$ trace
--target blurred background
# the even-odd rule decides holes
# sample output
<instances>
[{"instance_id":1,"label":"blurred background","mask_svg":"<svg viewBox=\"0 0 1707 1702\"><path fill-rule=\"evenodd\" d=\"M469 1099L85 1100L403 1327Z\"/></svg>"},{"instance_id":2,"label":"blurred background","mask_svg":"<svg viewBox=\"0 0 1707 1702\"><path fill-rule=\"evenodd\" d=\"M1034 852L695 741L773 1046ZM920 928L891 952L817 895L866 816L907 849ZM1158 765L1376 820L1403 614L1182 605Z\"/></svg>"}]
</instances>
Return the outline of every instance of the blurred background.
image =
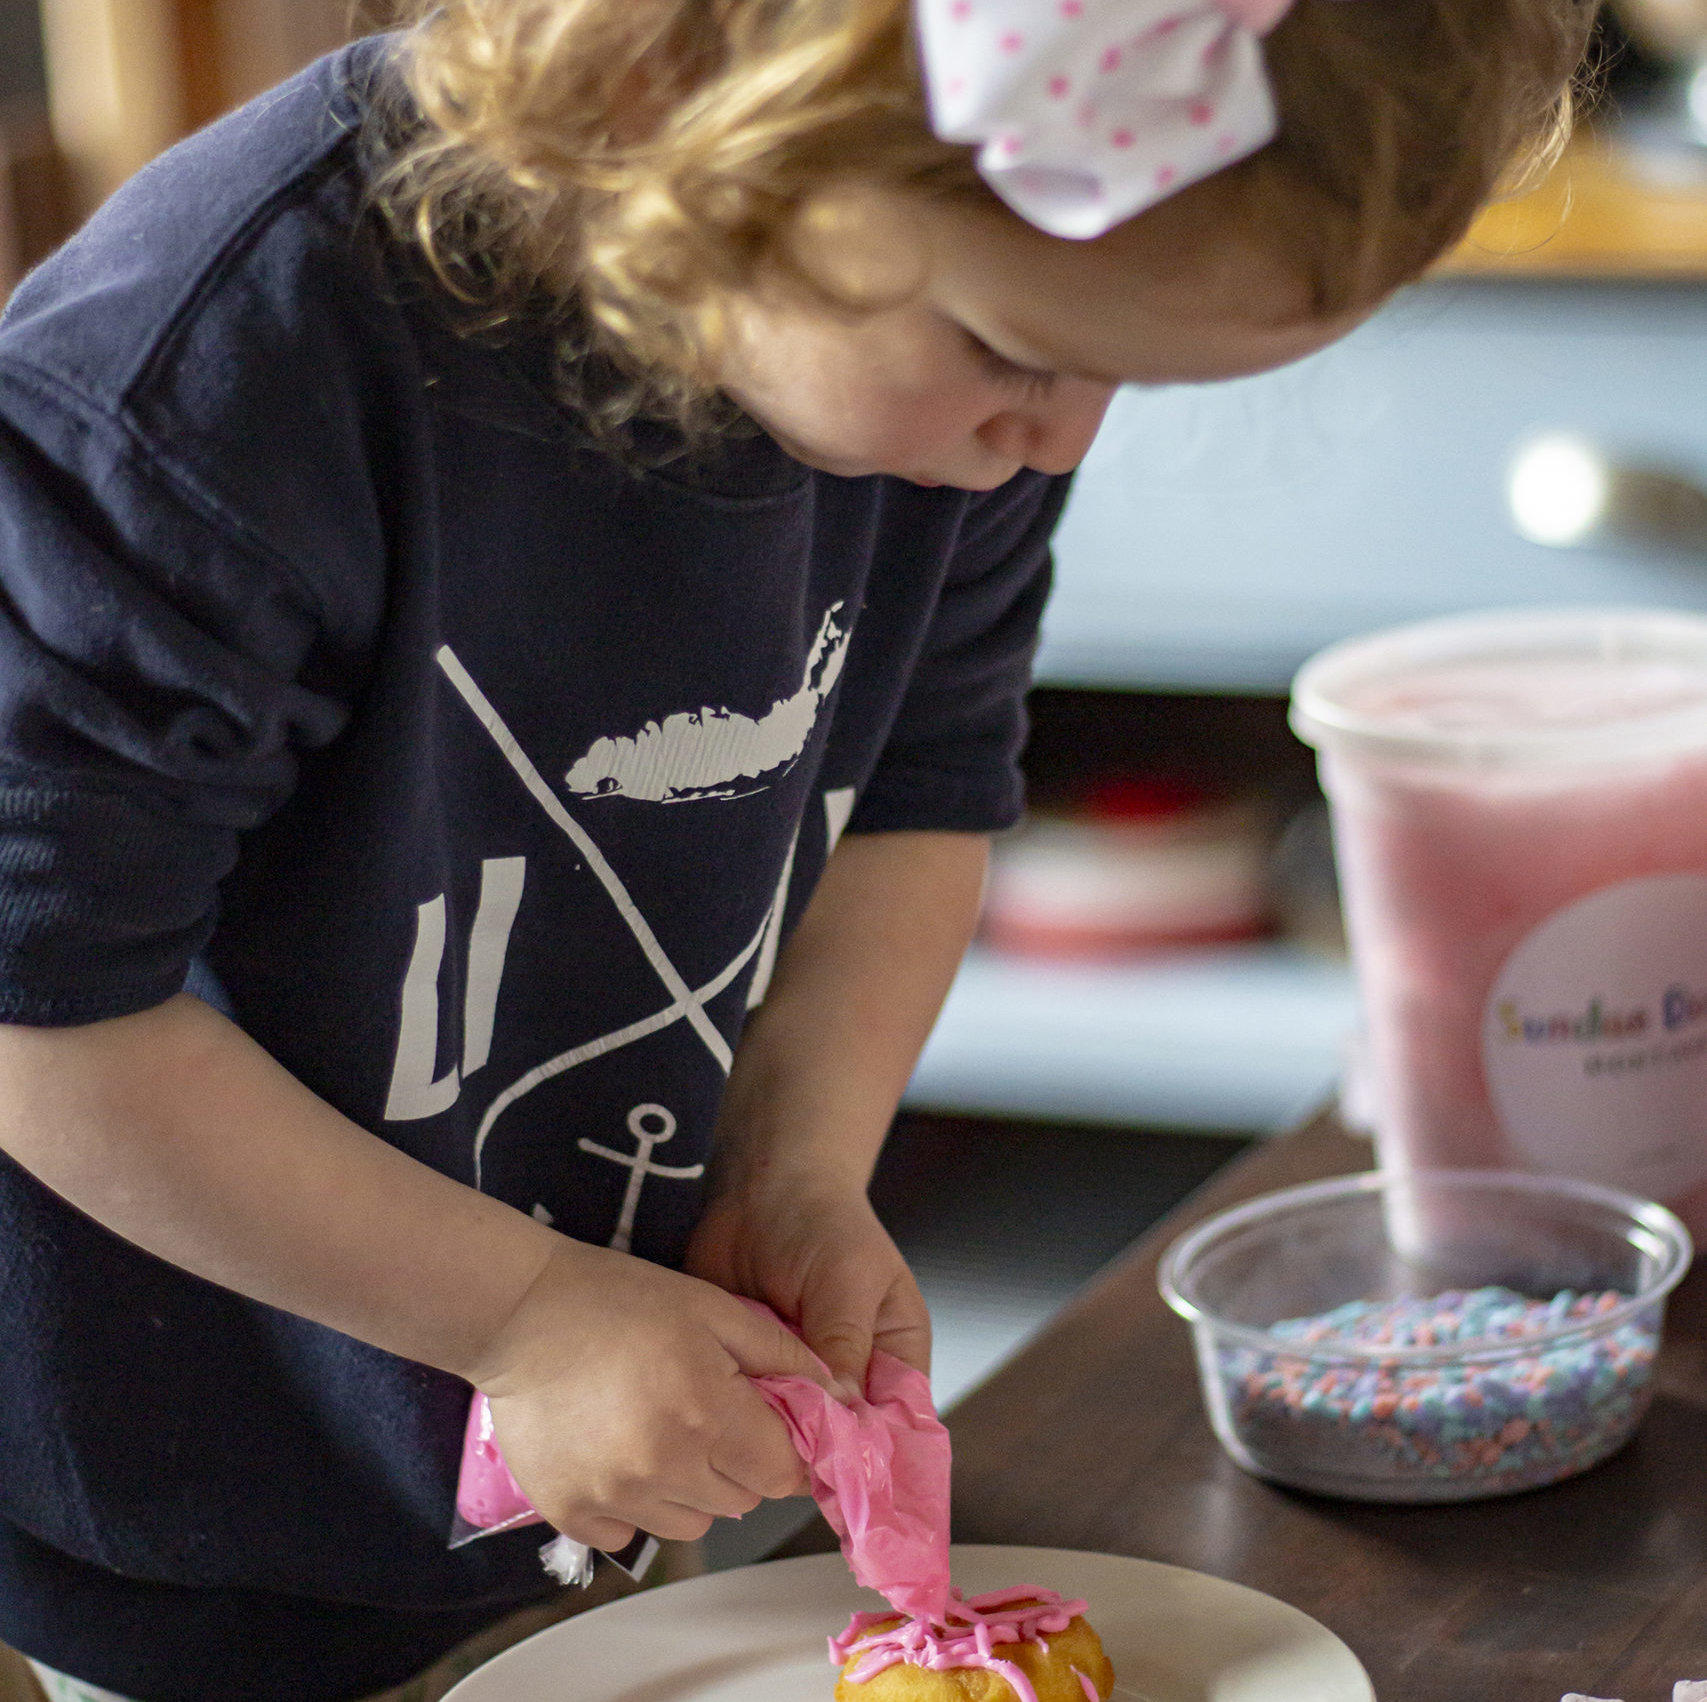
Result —
<instances>
[{"instance_id":1,"label":"blurred background","mask_svg":"<svg viewBox=\"0 0 1707 1702\"><path fill-rule=\"evenodd\" d=\"M179 138L265 89L345 39L353 23L349 0L0 0L0 291L4 290L142 164Z\"/></svg>"},{"instance_id":2,"label":"blurred background","mask_svg":"<svg viewBox=\"0 0 1707 1702\"><path fill-rule=\"evenodd\" d=\"M1555 603L1707 605L1707 0L1619 0L1600 41L1600 95L1570 154L1542 187L1491 211L1452 259L1345 343L1287 371L1229 385L1124 391L1083 470L1059 537L1059 585L1047 617L1029 754L1035 813L1000 849L985 928L920 1069L875 1195L918 1267L939 1322L938 1393L946 1405L1147 1224L1246 1142L1292 1123L1341 1091L1356 1119L1356 1005L1340 929L1331 844L1311 760L1286 727L1287 682L1312 650L1352 633L1455 609ZM151 155L383 16L330 0L0 0L0 296Z\"/></svg>"}]
</instances>

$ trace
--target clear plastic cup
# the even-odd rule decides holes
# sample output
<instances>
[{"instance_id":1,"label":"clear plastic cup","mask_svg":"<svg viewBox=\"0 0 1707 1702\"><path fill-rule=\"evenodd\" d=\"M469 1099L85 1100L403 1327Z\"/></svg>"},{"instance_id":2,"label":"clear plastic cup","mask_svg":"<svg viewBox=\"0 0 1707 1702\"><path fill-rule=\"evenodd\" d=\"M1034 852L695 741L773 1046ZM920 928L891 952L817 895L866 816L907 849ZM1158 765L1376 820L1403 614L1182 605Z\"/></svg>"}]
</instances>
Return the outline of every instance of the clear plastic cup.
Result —
<instances>
[{"instance_id":1,"label":"clear plastic cup","mask_svg":"<svg viewBox=\"0 0 1707 1702\"><path fill-rule=\"evenodd\" d=\"M1648 610L1535 609L1431 621L1331 647L1307 663L1294 685L1293 726L1315 748L1332 811L1351 948L1365 1011L1364 1092L1384 1166L1399 1169L1491 1166L1579 1176L1671 1204L1698 1234L1707 1229L1707 618Z\"/></svg>"},{"instance_id":2,"label":"clear plastic cup","mask_svg":"<svg viewBox=\"0 0 1707 1702\"><path fill-rule=\"evenodd\" d=\"M1538 1487L1592 1467L1626 1443L1649 1405L1667 1297L1691 1262L1691 1240L1673 1213L1629 1195L1570 1179L1478 1170L1345 1177L1268 1194L1211 1218L1177 1240L1164 1255L1159 1280L1164 1299L1192 1326L1205 1403L1218 1438L1237 1462L1259 1476L1320 1493L1374 1501L1433 1502L1482 1498ZM1434 1345L1386 1345L1346 1334L1344 1308L1433 1296L1425 1312L1495 1319L1500 1313L1474 1307L1474 1293L1492 1289L1541 1305L1520 1332L1460 1332Z\"/></svg>"}]
</instances>

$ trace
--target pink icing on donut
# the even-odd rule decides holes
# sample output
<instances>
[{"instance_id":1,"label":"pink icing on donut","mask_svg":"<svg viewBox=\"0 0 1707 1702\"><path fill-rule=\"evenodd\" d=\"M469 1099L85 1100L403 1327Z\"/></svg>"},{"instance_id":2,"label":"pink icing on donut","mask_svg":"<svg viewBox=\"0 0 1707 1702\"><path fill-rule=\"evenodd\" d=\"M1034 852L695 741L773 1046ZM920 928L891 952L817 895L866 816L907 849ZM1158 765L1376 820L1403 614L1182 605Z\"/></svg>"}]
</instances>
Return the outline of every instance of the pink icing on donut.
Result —
<instances>
[{"instance_id":1,"label":"pink icing on donut","mask_svg":"<svg viewBox=\"0 0 1707 1702\"><path fill-rule=\"evenodd\" d=\"M1036 1692L1020 1667L996 1654L999 1647L1030 1642L1047 1652L1046 1636L1060 1633L1087 1608L1086 1601L1064 1599L1055 1591L1034 1587L1015 1587L966 1599L953 1590L944 1621L909 1618L894 1624L895 1614L876 1612L855 1613L846 1631L829 1641L830 1661L838 1667L854 1662L845 1675L853 1683L864 1683L891 1667L903 1663L935 1671L982 1668L1004 1678L1020 1702L1037 1702ZM1101 1702L1094 1685L1074 1668L1089 1702Z\"/></svg>"},{"instance_id":2,"label":"pink icing on donut","mask_svg":"<svg viewBox=\"0 0 1707 1702\"><path fill-rule=\"evenodd\" d=\"M1069 1667L1079 1682L1088 1702L1102 1702L1099 1691L1090 1678L1076 1667Z\"/></svg>"}]
</instances>

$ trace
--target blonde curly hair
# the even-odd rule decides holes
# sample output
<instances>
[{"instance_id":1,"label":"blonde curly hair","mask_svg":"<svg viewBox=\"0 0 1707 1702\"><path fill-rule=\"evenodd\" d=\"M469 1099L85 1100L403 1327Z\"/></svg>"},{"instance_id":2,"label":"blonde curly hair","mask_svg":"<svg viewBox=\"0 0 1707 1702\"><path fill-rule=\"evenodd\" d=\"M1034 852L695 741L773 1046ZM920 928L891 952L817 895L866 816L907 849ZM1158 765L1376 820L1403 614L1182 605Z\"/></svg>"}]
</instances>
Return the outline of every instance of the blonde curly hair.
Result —
<instances>
[{"instance_id":1,"label":"blonde curly hair","mask_svg":"<svg viewBox=\"0 0 1707 1702\"><path fill-rule=\"evenodd\" d=\"M549 317L563 330L567 352L622 376L590 405L609 427L644 410L691 424L714 397L720 302L773 269L821 291L790 259L789 231L815 192L850 177L919 196L991 199L965 146L939 141L930 128L905 0L406 0L394 49L408 108L392 107L375 196L394 226L421 248L441 282L487 325ZM1315 311L1329 317L1374 304L1449 248L1504 177L1563 145L1595 0L1300 0L1266 44L1281 120L1276 140L1222 175L1242 179L1241 207L1308 279Z\"/></svg>"}]
</instances>

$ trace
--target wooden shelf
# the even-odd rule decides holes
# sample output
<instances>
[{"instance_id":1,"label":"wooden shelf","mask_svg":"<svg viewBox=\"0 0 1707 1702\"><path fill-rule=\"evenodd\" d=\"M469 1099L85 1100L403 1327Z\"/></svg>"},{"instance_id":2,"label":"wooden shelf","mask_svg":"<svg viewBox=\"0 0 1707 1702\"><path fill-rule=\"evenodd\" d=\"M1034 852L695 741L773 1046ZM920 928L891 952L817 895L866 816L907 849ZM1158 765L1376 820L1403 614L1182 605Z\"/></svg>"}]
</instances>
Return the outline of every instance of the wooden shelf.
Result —
<instances>
[{"instance_id":1,"label":"wooden shelf","mask_svg":"<svg viewBox=\"0 0 1707 1702\"><path fill-rule=\"evenodd\" d=\"M1592 137L1574 145L1538 190L1489 209L1441 270L1455 275L1661 279L1707 278L1707 149L1695 170L1683 155L1654 158L1633 147Z\"/></svg>"}]
</instances>

